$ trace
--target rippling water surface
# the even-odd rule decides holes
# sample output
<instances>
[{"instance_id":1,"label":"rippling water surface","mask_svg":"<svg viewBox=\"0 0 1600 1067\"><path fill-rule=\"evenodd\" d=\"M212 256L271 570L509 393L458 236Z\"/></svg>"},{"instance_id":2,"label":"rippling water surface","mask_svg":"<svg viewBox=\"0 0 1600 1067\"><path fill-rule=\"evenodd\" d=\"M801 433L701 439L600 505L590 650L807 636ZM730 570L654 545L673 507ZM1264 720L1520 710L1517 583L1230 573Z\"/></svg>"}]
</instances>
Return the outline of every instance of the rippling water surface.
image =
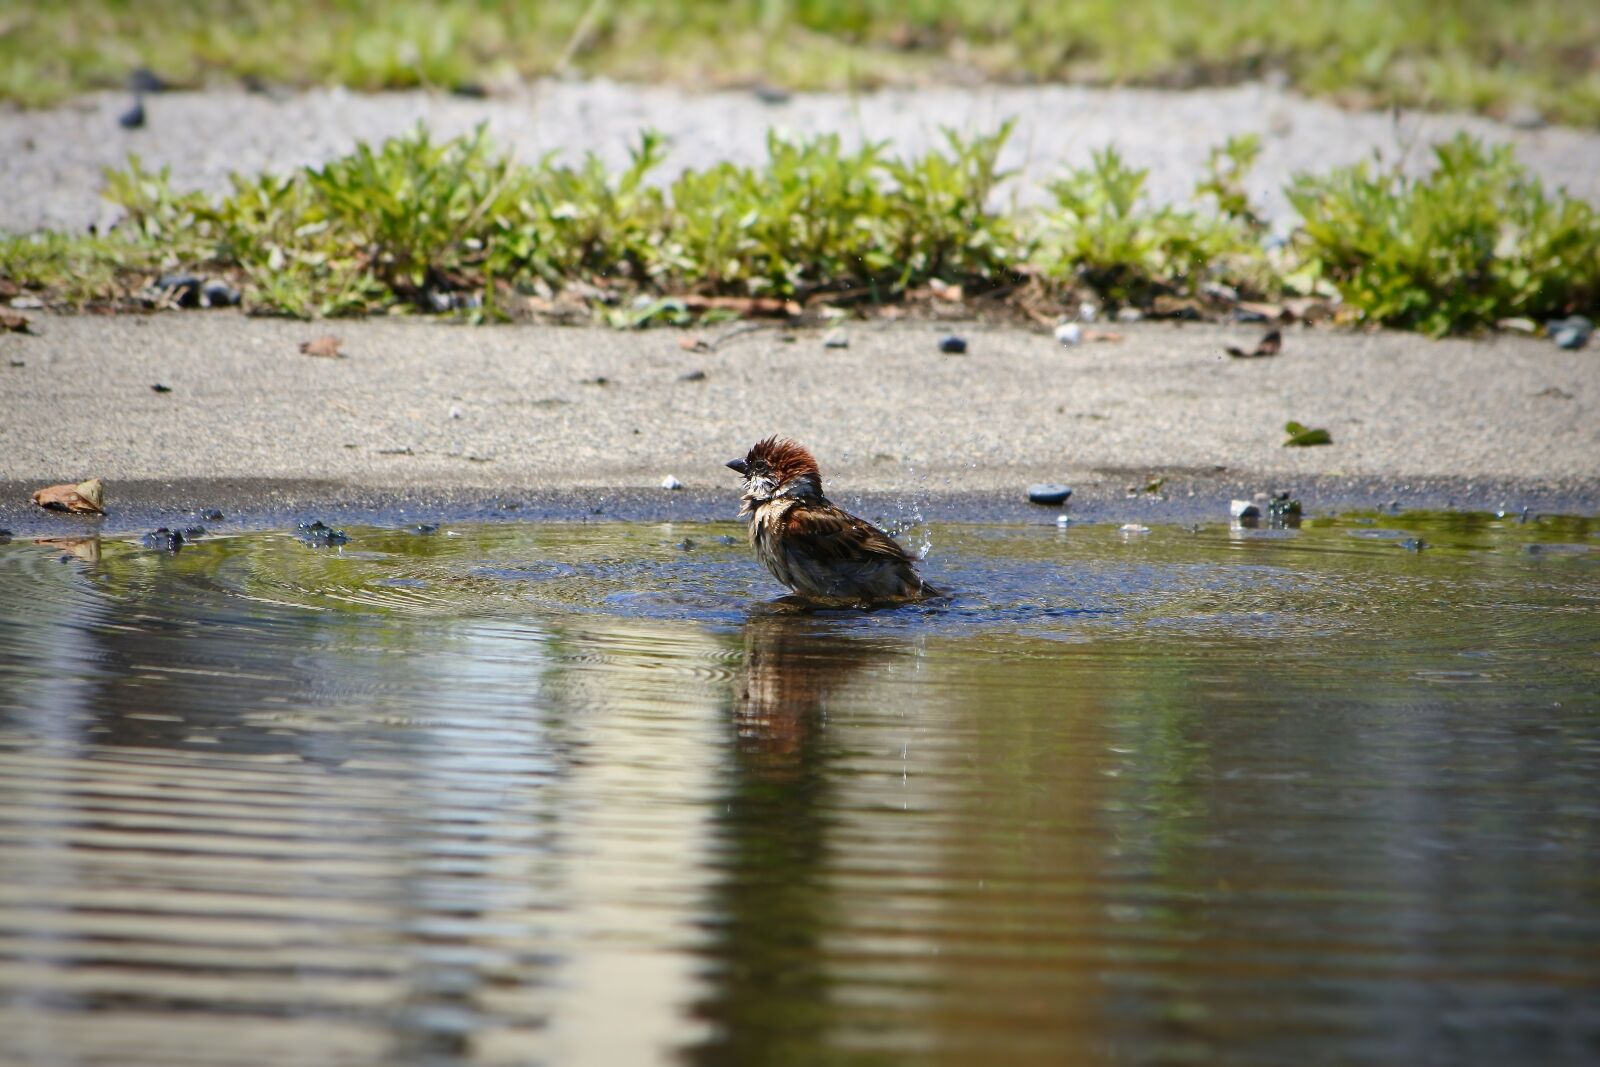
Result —
<instances>
[{"instance_id":1,"label":"rippling water surface","mask_svg":"<svg viewBox=\"0 0 1600 1067\"><path fill-rule=\"evenodd\" d=\"M208 538L173 555L110 539L0 545L0 1063L139 1065L829 1063L1577 1064L1600 1059L1600 530L1589 520L1506 521L1451 514L1326 522L1296 531L936 528L926 571L954 600L897 611L805 615L786 611L729 526L540 525L351 531L347 546L317 549L283 533Z\"/></svg>"}]
</instances>

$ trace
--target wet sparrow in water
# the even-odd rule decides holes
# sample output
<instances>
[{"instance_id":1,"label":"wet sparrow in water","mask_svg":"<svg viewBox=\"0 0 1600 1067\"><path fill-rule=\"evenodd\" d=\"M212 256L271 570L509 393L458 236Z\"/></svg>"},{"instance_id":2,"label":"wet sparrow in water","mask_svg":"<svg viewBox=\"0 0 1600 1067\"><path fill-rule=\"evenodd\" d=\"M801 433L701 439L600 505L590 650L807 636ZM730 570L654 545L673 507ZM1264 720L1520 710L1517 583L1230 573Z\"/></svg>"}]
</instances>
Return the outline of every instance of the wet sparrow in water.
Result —
<instances>
[{"instance_id":1,"label":"wet sparrow in water","mask_svg":"<svg viewBox=\"0 0 1600 1067\"><path fill-rule=\"evenodd\" d=\"M769 438L753 446L745 457L725 464L743 476L740 514L749 516L749 538L757 558L781 583L805 597L855 603L920 600L941 594L915 574L913 558L882 530L834 505L823 495L817 463L808 450L792 441Z\"/></svg>"}]
</instances>

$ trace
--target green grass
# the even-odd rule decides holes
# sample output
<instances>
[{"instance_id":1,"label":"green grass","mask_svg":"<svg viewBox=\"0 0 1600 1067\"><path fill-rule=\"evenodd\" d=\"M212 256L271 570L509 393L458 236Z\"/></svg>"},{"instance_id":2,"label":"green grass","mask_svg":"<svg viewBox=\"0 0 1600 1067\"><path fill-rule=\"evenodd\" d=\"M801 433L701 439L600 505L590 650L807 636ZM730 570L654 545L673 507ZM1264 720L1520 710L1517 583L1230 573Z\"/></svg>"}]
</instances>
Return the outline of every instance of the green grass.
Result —
<instances>
[{"instance_id":1,"label":"green grass","mask_svg":"<svg viewBox=\"0 0 1600 1067\"><path fill-rule=\"evenodd\" d=\"M1419 180L1363 164L1320 177L1300 176L1289 186L1289 199L1305 220L1298 240L1306 263L1332 280L1346 301L1372 321L1437 335L1478 328L1512 316L1540 320L1600 306L1600 214L1587 203L1549 192L1516 161L1510 147L1487 148L1463 135L1435 148L1436 168Z\"/></svg>"},{"instance_id":2,"label":"green grass","mask_svg":"<svg viewBox=\"0 0 1600 1067\"><path fill-rule=\"evenodd\" d=\"M1226 4L1193 4L1178 0L853 0L508 0L403 0L378 6L346 0L168 0L158 10L132 0L0 0L0 98L38 105L86 88L119 86L130 69L143 64L182 84L249 77L284 84L341 84L362 89L481 86L509 75L538 76L562 70L704 86L773 82L799 88L858 88L943 81L953 68L1003 82L1056 81L1176 86L1229 83L1278 71L1304 91L1370 106L1403 104L1500 112L1526 104L1561 122L1600 123L1600 6L1588 0L1239 0Z\"/></svg>"},{"instance_id":3,"label":"green grass","mask_svg":"<svg viewBox=\"0 0 1600 1067\"><path fill-rule=\"evenodd\" d=\"M901 159L877 143L847 150L835 134L791 141L772 134L762 165L717 164L665 182L653 180L667 150L658 134L642 134L627 165L612 171L593 155L572 166L548 157L532 166L515 163L482 133L439 143L424 129L285 176L234 176L230 194L217 198L174 190L169 172L149 172L137 159L107 175L105 195L126 211L108 234L0 237L0 281L68 306L145 307L156 274L180 270L223 275L240 284L250 311L305 316L462 309L476 319L512 316L563 293L604 321L628 325L684 320L686 296L712 296L843 305L896 303L943 282L973 298L1010 296L1035 315L1085 299L1159 310L1164 298L1225 311L1231 299L1339 292L1345 319L1442 333L1474 330L1511 316L1545 318L1600 305L1600 215L1587 204L1544 189L1510 155L1463 138L1437 148L1438 168L1423 180L1364 165L1295 178L1288 192L1304 223L1289 245L1271 248L1243 182L1260 146L1253 137L1235 138L1213 152L1189 205L1152 205L1143 194L1145 175L1108 148L1053 182L1054 203L1036 211L1001 211L995 194L1008 126L987 137L946 136L942 147Z\"/></svg>"}]
</instances>

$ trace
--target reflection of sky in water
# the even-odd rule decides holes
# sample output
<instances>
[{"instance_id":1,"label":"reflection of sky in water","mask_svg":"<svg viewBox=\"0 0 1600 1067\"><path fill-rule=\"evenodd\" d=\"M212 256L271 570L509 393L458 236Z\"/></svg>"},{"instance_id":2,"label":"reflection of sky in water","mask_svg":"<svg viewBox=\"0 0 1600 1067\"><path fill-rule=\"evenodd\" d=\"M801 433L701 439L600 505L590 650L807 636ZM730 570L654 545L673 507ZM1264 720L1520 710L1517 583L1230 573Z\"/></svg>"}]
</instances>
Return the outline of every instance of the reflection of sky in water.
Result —
<instances>
[{"instance_id":1,"label":"reflection of sky in water","mask_svg":"<svg viewBox=\"0 0 1600 1067\"><path fill-rule=\"evenodd\" d=\"M842 1050L1098 1063L1110 1046L1174 1062L1578 1062L1600 1035L1600 1015L1583 995L1600 931L1593 895L1600 758L1596 553L1523 551L1585 543L1588 529L1461 525L1425 529L1421 555L1335 527L1260 537L1160 529L1128 542L1110 528L934 530L929 576L958 590L952 602L899 611L792 615L770 603L777 591L722 527L480 527L434 537L361 530L342 554L267 535L212 541L171 558L120 544L0 548L0 1062L202 1062L222 1047L238 1062L639 1063L685 1049L691 1062L820 1061Z\"/></svg>"}]
</instances>

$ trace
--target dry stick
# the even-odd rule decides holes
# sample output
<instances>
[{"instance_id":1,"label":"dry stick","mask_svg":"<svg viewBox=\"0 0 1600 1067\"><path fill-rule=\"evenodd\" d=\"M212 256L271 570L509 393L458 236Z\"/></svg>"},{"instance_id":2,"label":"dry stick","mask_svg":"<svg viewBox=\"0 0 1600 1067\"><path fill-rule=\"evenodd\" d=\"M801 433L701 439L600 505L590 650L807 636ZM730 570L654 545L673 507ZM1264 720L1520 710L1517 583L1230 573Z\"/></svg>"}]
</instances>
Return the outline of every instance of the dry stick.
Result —
<instances>
[{"instance_id":1,"label":"dry stick","mask_svg":"<svg viewBox=\"0 0 1600 1067\"><path fill-rule=\"evenodd\" d=\"M557 75L563 74L579 50L586 44L594 23L598 18L606 4L606 0L591 0L578 22L570 38L556 64L553 73Z\"/></svg>"}]
</instances>

